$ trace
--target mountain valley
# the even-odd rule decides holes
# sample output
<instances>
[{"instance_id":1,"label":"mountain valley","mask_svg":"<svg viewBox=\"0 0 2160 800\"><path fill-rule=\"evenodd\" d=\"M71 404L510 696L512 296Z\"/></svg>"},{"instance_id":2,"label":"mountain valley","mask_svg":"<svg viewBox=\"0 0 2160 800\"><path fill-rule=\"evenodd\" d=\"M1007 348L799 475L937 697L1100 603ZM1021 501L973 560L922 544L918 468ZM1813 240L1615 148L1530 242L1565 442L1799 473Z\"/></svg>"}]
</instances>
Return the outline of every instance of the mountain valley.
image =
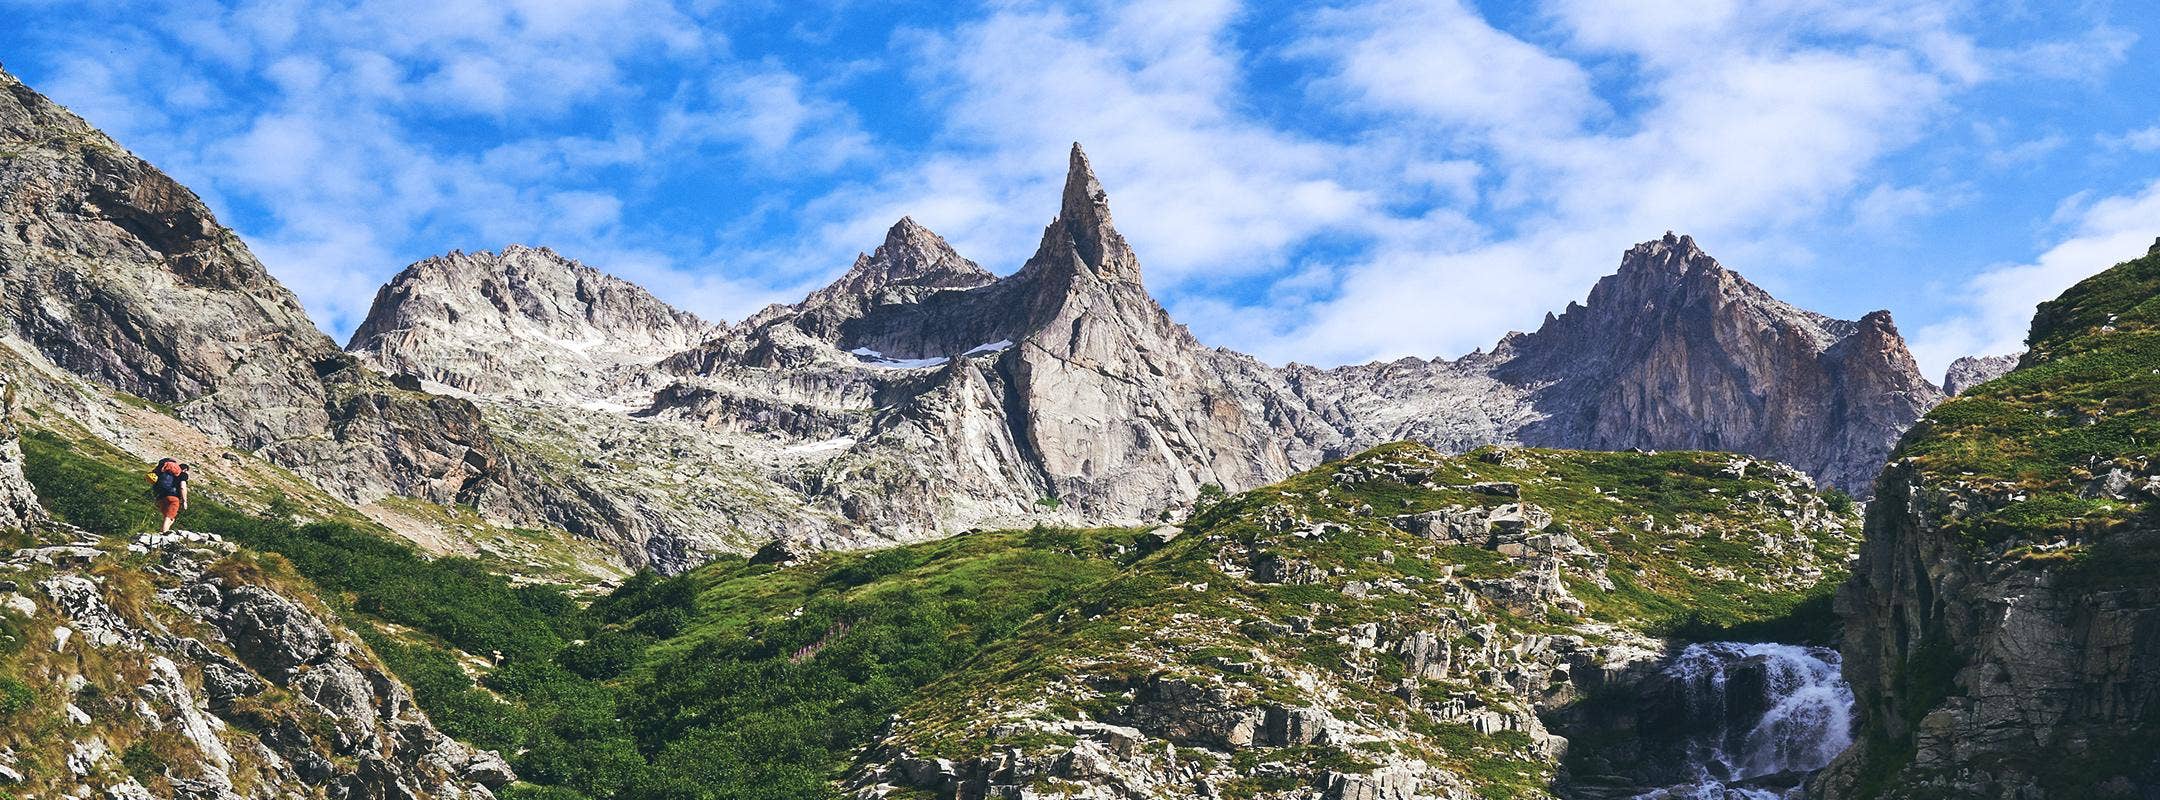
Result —
<instances>
[{"instance_id":1,"label":"mountain valley","mask_svg":"<svg viewBox=\"0 0 2160 800\"><path fill-rule=\"evenodd\" d=\"M1056 210L1031 258L1001 276L907 217L827 287L732 323L707 321L545 246L443 254L404 267L340 348L197 195L9 74L0 71L0 711L0 798L685 798L1379 800L1502 798L2141 798L2160 790L2160 463L2160 252L2104 270L2037 309L2025 353L1958 359L1939 386L1923 375L1886 310L1843 321L1783 303L1672 231L1630 247L1582 301L1473 354L1327 367L1276 365L1202 342L1151 296L1089 156L1074 144ZM192 500L169 533L145 496L144 470L166 455L190 464Z\"/></svg>"}]
</instances>

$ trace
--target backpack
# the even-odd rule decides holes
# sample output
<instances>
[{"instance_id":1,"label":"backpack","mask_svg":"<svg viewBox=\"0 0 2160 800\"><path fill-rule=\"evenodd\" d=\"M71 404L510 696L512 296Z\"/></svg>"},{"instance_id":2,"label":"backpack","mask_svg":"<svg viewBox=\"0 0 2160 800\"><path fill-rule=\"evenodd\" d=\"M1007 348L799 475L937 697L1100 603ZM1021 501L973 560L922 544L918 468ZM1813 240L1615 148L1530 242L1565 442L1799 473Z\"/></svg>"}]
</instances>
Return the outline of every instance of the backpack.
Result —
<instances>
[{"instance_id":1,"label":"backpack","mask_svg":"<svg viewBox=\"0 0 2160 800\"><path fill-rule=\"evenodd\" d=\"M177 497L180 492L181 475L171 474L160 471L151 475L150 479L153 485L150 491L152 499L162 499L168 497Z\"/></svg>"}]
</instances>

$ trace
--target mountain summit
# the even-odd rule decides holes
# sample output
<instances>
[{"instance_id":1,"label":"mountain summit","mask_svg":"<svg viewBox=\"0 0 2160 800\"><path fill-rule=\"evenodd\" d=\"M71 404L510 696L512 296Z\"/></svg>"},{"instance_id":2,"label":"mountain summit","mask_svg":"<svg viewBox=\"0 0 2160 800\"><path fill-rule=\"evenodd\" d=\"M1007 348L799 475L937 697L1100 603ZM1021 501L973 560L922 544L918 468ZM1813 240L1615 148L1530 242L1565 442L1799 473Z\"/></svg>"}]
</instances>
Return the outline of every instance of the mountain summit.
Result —
<instances>
[{"instance_id":1,"label":"mountain summit","mask_svg":"<svg viewBox=\"0 0 2160 800\"><path fill-rule=\"evenodd\" d=\"M700 343L714 329L693 315L670 307L637 285L563 257L549 249L512 245L499 252L454 252L411 264L379 290L366 318L355 331L346 349L367 354L385 368L465 392L555 398L586 398L608 394L608 380Z\"/></svg>"},{"instance_id":2,"label":"mountain summit","mask_svg":"<svg viewBox=\"0 0 2160 800\"><path fill-rule=\"evenodd\" d=\"M1643 448L1726 450L1766 455L1793 464L1832 484L1863 493L1900 433L1943 396L1922 376L1886 310L1852 321L1837 320L1788 305L1717 262L1688 237L1670 234L1629 249L1616 273L1597 282L1586 305L1575 305L1537 332L1509 343L1516 356L1494 373L1516 386L1538 386L1536 404L1543 416L1521 434L1529 443L1591 449Z\"/></svg>"}]
</instances>

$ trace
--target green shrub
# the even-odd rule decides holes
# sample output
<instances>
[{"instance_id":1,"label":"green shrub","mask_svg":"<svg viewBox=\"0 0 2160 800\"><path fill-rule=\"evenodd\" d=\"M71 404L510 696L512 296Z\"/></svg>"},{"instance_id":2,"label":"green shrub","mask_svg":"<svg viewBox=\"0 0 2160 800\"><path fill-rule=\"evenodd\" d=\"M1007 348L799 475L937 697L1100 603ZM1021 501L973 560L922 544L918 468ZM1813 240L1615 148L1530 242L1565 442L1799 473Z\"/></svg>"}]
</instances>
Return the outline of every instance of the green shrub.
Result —
<instances>
[{"instance_id":1,"label":"green shrub","mask_svg":"<svg viewBox=\"0 0 2160 800\"><path fill-rule=\"evenodd\" d=\"M165 774L168 766L165 760L148 741L139 741L126 748L121 755L121 763L129 775L140 781L147 781L151 778Z\"/></svg>"},{"instance_id":2,"label":"green shrub","mask_svg":"<svg viewBox=\"0 0 2160 800\"><path fill-rule=\"evenodd\" d=\"M0 674L0 718L11 717L29 709L35 702L36 696L33 690L14 675Z\"/></svg>"}]
</instances>

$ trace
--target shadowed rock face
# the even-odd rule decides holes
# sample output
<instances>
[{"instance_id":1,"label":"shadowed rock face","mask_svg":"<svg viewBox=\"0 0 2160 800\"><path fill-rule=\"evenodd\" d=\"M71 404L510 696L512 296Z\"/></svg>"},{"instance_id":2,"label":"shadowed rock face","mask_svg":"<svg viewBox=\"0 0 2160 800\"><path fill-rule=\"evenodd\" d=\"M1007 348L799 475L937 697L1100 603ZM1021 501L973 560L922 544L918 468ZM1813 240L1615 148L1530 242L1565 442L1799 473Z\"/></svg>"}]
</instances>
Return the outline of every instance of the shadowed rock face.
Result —
<instances>
[{"instance_id":1,"label":"shadowed rock face","mask_svg":"<svg viewBox=\"0 0 2160 800\"><path fill-rule=\"evenodd\" d=\"M1517 356L1496 373L1516 385L1543 385L1532 402L1545 416L1521 432L1528 443L1592 449L1646 448L1723 450L1765 455L1800 467L1824 482L1853 489L1866 486L1900 433L1941 397L1919 373L1886 311L1852 322L1831 319L1781 303L1703 253L1691 238L1668 236L1630 249L1618 273L1600 281L1585 306L1574 306L1541 330L1512 344Z\"/></svg>"}]
</instances>

